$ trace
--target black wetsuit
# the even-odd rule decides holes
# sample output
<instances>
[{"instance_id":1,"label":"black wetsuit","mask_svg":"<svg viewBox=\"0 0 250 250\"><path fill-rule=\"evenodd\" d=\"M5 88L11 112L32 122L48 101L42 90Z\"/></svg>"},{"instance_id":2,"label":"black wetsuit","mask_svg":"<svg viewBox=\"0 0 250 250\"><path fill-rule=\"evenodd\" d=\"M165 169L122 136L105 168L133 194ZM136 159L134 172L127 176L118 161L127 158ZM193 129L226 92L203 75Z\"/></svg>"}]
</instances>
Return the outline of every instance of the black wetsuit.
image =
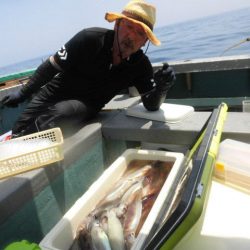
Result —
<instances>
[{"instance_id":1,"label":"black wetsuit","mask_svg":"<svg viewBox=\"0 0 250 250\"><path fill-rule=\"evenodd\" d=\"M138 90L140 94L148 93L154 89L153 70L150 62L147 56L141 50L130 56L129 60L125 60L120 64L116 66L112 65L112 50L114 38L114 31L101 28L90 28L81 31L65 44L54 56L54 60L59 67L56 69L48 60L39 66L33 77L23 88L23 93L27 96L37 92L12 129L14 134L25 134L52 127L59 126L63 129L72 128L81 122L90 119L100 111L103 106L122 90L134 85ZM153 94L157 104L161 98L165 98L164 92L158 95ZM148 101L147 107L151 106ZM147 99L150 100L150 95ZM155 105L153 100L152 105Z\"/></svg>"}]
</instances>

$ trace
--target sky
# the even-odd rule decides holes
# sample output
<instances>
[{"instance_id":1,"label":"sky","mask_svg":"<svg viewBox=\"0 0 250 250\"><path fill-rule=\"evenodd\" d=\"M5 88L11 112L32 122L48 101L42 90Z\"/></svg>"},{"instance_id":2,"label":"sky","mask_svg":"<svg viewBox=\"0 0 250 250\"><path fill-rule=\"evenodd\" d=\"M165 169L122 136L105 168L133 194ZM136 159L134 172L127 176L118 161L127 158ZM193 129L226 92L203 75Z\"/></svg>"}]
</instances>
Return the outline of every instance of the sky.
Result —
<instances>
[{"instance_id":1,"label":"sky","mask_svg":"<svg viewBox=\"0 0 250 250\"><path fill-rule=\"evenodd\" d=\"M19 62L46 55L55 52L75 34L83 28L97 26L109 28L113 28L113 22L111 24L104 20L105 13L109 11L120 12L129 0L38 0L0 0L0 67L2 67ZM243 8L250 7L250 0L159 0L148 0L148 2L155 5L157 10L157 19L155 27L160 27L203 17Z\"/></svg>"}]
</instances>

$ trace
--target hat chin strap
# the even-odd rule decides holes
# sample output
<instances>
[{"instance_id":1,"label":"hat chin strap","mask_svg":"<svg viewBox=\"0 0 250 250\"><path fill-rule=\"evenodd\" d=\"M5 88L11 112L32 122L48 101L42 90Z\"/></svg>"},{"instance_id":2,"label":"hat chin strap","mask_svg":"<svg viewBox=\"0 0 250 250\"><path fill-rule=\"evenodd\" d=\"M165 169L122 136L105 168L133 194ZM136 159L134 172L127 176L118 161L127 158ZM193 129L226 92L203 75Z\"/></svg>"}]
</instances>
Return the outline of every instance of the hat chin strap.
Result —
<instances>
[{"instance_id":1,"label":"hat chin strap","mask_svg":"<svg viewBox=\"0 0 250 250\"><path fill-rule=\"evenodd\" d=\"M120 60L121 58L121 62L123 60L121 51L119 41L119 37L118 32L119 34L120 23L121 19L116 20L118 21L117 26L116 38L117 42L118 49Z\"/></svg>"},{"instance_id":2,"label":"hat chin strap","mask_svg":"<svg viewBox=\"0 0 250 250\"><path fill-rule=\"evenodd\" d=\"M146 54L148 50L150 44L150 40L148 40L147 46L145 51L144 54Z\"/></svg>"}]
</instances>

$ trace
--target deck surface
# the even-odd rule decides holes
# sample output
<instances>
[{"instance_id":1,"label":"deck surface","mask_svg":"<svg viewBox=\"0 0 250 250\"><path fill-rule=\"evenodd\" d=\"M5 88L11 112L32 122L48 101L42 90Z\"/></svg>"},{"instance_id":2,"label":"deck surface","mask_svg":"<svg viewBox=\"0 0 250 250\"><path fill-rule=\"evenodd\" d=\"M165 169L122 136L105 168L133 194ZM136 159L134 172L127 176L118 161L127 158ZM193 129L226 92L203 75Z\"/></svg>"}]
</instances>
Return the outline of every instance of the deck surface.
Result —
<instances>
[{"instance_id":1,"label":"deck surface","mask_svg":"<svg viewBox=\"0 0 250 250\"><path fill-rule=\"evenodd\" d=\"M174 249L177 250L184 250L189 249L196 250L201 249L208 250L212 249L219 250L249 249L250 243L250 235L249 231L250 219L249 215L250 207L250 195L234 188L225 185L213 179L208 199L207 205L198 221L197 222L178 244Z\"/></svg>"}]
</instances>

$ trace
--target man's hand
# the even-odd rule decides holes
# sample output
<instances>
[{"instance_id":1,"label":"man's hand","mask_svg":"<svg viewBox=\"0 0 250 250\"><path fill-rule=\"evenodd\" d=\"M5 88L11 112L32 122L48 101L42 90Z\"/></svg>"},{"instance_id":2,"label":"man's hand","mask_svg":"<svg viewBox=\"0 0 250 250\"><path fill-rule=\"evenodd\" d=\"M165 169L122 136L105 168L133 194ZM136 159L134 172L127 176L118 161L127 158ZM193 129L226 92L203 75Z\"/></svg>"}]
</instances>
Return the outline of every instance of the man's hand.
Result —
<instances>
[{"instance_id":1,"label":"man's hand","mask_svg":"<svg viewBox=\"0 0 250 250\"><path fill-rule=\"evenodd\" d=\"M158 88L162 90L167 91L174 85L174 81L176 80L175 74L173 68L171 67L166 63L164 63L161 69L158 69L154 74L154 80Z\"/></svg>"},{"instance_id":2,"label":"man's hand","mask_svg":"<svg viewBox=\"0 0 250 250\"><path fill-rule=\"evenodd\" d=\"M7 107L17 107L19 103L23 102L25 99L25 98L20 90L18 92L14 93L12 93L4 97L1 101L2 105L6 106Z\"/></svg>"}]
</instances>

